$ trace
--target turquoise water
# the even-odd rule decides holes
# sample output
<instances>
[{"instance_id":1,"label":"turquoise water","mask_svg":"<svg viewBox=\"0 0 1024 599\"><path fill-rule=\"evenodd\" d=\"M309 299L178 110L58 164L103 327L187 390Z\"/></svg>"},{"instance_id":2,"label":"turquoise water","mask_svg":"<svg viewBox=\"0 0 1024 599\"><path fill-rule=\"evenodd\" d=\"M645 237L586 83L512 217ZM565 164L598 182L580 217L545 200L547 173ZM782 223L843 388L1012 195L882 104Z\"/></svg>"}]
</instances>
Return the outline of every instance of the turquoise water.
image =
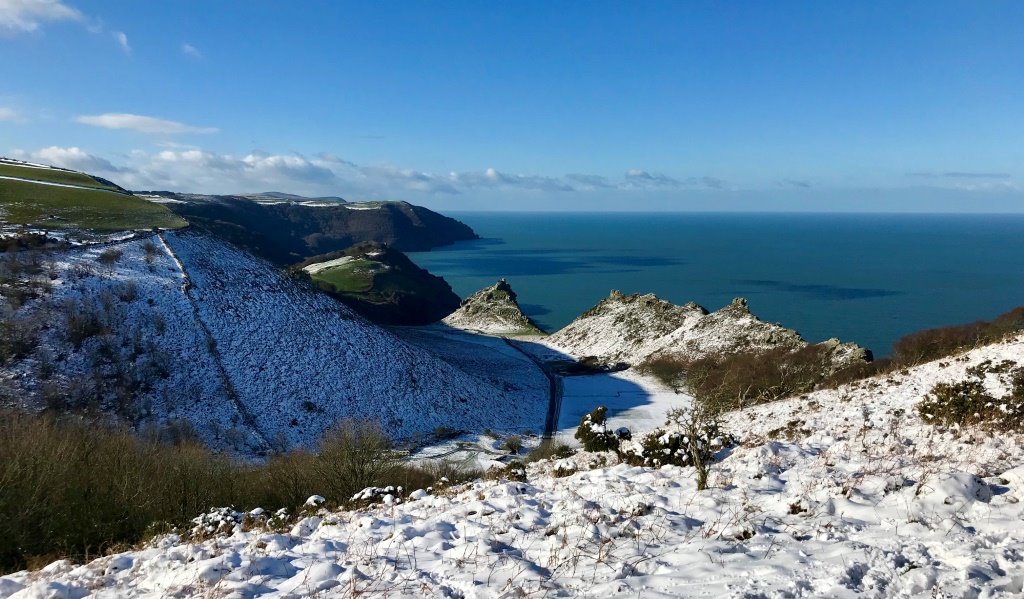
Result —
<instances>
[{"instance_id":1,"label":"turquoise water","mask_svg":"<svg viewBox=\"0 0 1024 599\"><path fill-rule=\"evenodd\" d=\"M512 284L526 313L548 330L558 329L616 289L626 292L652 292L677 304L693 300L713 311L739 296L748 298L753 312L763 319L795 328L808 340L817 341L833 336L869 347L878 355L887 354L895 338L923 328L990 318L1024 303L1024 215L942 215L672 214L486 213L449 213L472 227L483 239L410 255L418 264L443 277L464 297L504 276Z\"/></svg>"}]
</instances>

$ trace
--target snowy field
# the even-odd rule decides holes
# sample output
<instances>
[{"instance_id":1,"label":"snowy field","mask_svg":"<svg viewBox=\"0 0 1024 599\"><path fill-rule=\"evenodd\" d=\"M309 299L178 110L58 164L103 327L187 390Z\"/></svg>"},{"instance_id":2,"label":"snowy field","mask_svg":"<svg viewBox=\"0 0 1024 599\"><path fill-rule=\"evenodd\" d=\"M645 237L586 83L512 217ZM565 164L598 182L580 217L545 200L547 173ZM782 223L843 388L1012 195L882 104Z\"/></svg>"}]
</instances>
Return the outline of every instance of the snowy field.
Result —
<instances>
[{"instance_id":1,"label":"snowy field","mask_svg":"<svg viewBox=\"0 0 1024 599\"><path fill-rule=\"evenodd\" d=\"M334 299L296 282L268 263L223 242L191 232L167 233L117 243L75 249L55 254L52 306L106 306L112 317L112 334L87 339L78 350L67 342L61 315L42 314L49 323L43 340L55 362L55 371L70 384L90 377L90 357L105 344L142 348L132 367L141 368L146 360L158 362L163 375L153 377L153 386L139 395L140 424L161 424L173 419L187 420L202 440L214 447L255 454L272 447L314 446L325 429L342 418L378 420L386 432L399 440L433 433L439 427L481 431L487 427L505 431L542 426L548 403L547 390L521 366L529 361L477 365L439 358L429 348L408 344L383 328L371 324ZM38 364L30 357L0 371L0 375L29 392L34 389ZM97 262L102 251L121 251L120 257L106 265ZM243 431L245 440L227 440L227 431ZM41 302L29 302L22 311L42 310Z\"/></svg>"},{"instance_id":2,"label":"snowy field","mask_svg":"<svg viewBox=\"0 0 1024 599\"><path fill-rule=\"evenodd\" d=\"M255 528L196 542L174 535L158 539L153 545L79 565L59 561L40 571L0 577L0 597L300 597L977 597L1018 596L1024 587L1024 451L1020 435L944 429L922 423L915 406L935 383L963 380L967 369L986 360L1024 362L1024 338L970 351L963 359L949 359L834 390L826 390L728 415L727 428L741 439L739 447L721 452L712 470L709 491L697 492L691 468L666 467L659 470L616 464L613 454L580 454L568 459L529 465L526 482L480 481L433 494L424 492L352 512L320 512L279 533ZM1001 374L987 374L984 383L992 393L1006 392Z\"/></svg>"}]
</instances>

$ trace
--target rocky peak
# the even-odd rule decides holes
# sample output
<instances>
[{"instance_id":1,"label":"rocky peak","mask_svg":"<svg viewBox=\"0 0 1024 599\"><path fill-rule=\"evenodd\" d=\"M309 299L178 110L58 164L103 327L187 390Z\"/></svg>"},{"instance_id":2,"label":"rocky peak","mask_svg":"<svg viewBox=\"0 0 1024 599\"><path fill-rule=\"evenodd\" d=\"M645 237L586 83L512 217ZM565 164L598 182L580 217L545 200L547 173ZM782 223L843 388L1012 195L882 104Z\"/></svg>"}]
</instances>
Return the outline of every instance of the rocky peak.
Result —
<instances>
[{"instance_id":1,"label":"rocky peak","mask_svg":"<svg viewBox=\"0 0 1024 599\"><path fill-rule=\"evenodd\" d=\"M730 312L738 314L750 314L748 302L745 298L739 297L732 300L730 304L722 308L719 312Z\"/></svg>"},{"instance_id":2,"label":"rocky peak","mask_svg":"<svg viewBox=\"0 0 1024 599\"><path fill-rule=\"evenodd\" d=\"M691 359L738 352L763 351L780 347L795 350L809 345L796 332L783 326L762 321L751 313L746 299L738 298L719 310L710 313L698 304L692 302L678 306L649 294L625 295L614 290L609 297L565 327L548 338L552 344L579 358L590 357L607 362L623 362L635 365L654 355ZM853 344L844 344L836 340L831 354L837 363L849 364L855 361L870 359L870 353Z\"/></svg>"},{"instance_id":3,"label":"rocky peak","mask_svg":"<svg viewBox=\"0 0 1024 599\"><path fill-rule=\"evenodd\" d=\"M508 281L502 278L495 285L482 289L463 301L459 309L444 319L443 323L456 328L498 335L538 335L544 333L539 327L523 314L517 300L517 296Z\"/></svg>"}]
</instances>

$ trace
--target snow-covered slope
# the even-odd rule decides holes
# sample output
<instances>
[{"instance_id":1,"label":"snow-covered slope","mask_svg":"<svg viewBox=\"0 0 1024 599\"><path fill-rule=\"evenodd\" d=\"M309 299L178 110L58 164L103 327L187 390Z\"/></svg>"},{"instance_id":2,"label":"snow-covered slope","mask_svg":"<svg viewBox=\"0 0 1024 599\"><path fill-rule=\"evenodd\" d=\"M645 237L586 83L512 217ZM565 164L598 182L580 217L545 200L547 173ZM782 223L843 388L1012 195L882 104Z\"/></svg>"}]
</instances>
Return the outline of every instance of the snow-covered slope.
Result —
<instances>
[{"instance_id":1,"label":"snow-covered slope","mask_svg":"<svg viewBox=\"0 0 1024 599\"><path fill-rule=\"evenodd\" d=\"M442 320L444 324L460 329L480 332L493 335L539 335L544 334L530 319L523 314L518 304L516 294L505 279L501 279L495 285L482 289L463 301L460 308Z\"/></svg>"},{"instance_id":2,"label":"snow-covered slope","mask_svg":"<svg viewBox=\"0 0 1024 599\"><path fill-rule=\"evenodd\" d=\"M695 303L677 306L650 294L625 295L614 290L608 297L565 327L548 337L547 343L576 357L592 356L611 362L623 362L634 365L655 354L668 354L691 359L741 351L760 351L778 347L796 349L808 344L796 332L780 325L763 322L749 311L746 300L739 298L720 310L711 313ZM864 350L852 344L843 344L830 339L827 344L834 346L837 363L864 360Z\"/></svg>"},{"instance_id":3,"label":"snow-covered slope","mask_svg":"<svg viewBox=\"0 0 1024 599\"><path fill-rule=\"evenodd\" d=\"M1020 433L994 435L973 430L949 431L923 424L914 407L935 383L963 380L967 369L986 360L1024 362L1024 337L892 375L728 415L726 427L743 439L740 447L722 452L712 471L709 490L697 492L691 468L666 467L658 470L615 464L611 454L578 454L572 458L528 466L526 482L482 481L436 495L416 493L404 501L347 513L324 513L304 519L284 534L255 529L197 543L169 535L149 547L99 559L81 566L59 561L38 572L0 577L0 596L169 596L478 597L568 596L593 597L1013 597L1024 589L1024 449ZM984 379L991 392L1002 393L1007 386L997 373Z\"/></svg>"},{"instance_id":4,"label":"snow-covered slope","mask_svg":"<svg viewBox=\"0 0 1024 599\"><path fill-rule=\"evenodd\" d=\"M541 385L521 384L499 371L469 373L421 347L409 345L383 329L365 321L342 304L291 279L270 264L224 242L196 233L182 232L63 253L55 266L58 274L51 305L112 304L110 334L87 339L77 351L65 340L65 329L59 322L50 327L46 344L61 376L70 382L92 372L90 358L106 344L116 347L136 339L146 352L128 359L141 362L155 355L165 376L153 376L149 386L138 389L139 422L163 423L175 418L187 419L200 437L215 447L231 444L241 451L313 445L327 426L343 418L379 420L389 434L401 439L442 426L478 430L485 428L517 430L542 426L547 405L547 389ZM17 363L5 373L27 387L40 386L34 357ZM107 266L96 265L101 251L122 251L122 257ZM131 287L133 294L117 299L121 287ZM39 405L41 393L33 393L32 401Z\"/></svg>"}]
</instances>

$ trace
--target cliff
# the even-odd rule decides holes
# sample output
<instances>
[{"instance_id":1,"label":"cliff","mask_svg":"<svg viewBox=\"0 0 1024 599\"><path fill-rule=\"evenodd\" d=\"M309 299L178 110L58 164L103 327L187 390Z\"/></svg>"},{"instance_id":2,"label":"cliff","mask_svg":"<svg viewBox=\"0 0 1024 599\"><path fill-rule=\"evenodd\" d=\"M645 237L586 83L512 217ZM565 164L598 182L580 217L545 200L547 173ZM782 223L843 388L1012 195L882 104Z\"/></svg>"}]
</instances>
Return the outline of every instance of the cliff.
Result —
<instances>
[{"instance_id":1,"label":"cliff","mask_svg":"<svg viewBox=\"0 0 1024 599\"><path fill-rule=\"evenodd\" d=\"M521 312L515 293L507 282L503 279L494 285L481 290L464 300L458 310L442 320L451 327L497 335L540 335L544 334L540 328Z\"/></svg>"}]
</instances>

